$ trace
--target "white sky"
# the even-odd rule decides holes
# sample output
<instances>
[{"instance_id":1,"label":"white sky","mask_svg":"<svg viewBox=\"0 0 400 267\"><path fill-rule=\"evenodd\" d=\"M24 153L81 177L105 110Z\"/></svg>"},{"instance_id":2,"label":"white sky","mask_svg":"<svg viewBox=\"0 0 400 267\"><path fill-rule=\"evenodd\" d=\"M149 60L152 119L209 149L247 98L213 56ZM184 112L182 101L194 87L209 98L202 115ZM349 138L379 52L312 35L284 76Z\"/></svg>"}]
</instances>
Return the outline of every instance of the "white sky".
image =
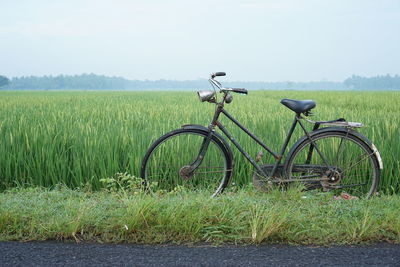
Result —
<instances>
[{"instance_id":1,"label":"white sky","mask_svg":"<svg viewBox=\"0 0 400 267\"><path fill-rule=\"evenodd\" d=\"M229 80L273 81L290 80L294 81L327 80L341 81L353 74L368 76L380 74L400 74L400 0L249 0L245 1L227 0L204 0L200 1L182 0L150 0L144 1L130 0L0 0L0 74L10 77L28 75L47 75L92 73L121 76L132 79L175 79L179 80L205 78L213 71L227 71Z\"/></svg>"}]
</instances>

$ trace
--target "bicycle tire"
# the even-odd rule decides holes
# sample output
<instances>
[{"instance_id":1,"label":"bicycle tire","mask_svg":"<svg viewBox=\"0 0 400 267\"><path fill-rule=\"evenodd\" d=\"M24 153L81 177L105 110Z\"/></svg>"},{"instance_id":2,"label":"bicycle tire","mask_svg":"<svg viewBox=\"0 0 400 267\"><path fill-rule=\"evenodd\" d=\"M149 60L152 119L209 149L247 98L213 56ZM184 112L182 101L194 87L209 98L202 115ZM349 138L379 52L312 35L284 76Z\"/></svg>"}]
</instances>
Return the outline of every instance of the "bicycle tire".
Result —
<instances>
[{"instance_id":1,"label":"bicycle tire","mask_svg":"<svg viewBox=\"0 0 400 267\"><path fill-rule=\"evenodd\" d=\"M365 196L369 199L376 191L380 177L380 170L378 161L373 150L366 141L346 131L325 131L311 135L311 139L305 138L295 145L289 153L284 169L286 179L305 179L314 176L321 178L329 179L329 181L317 182L304 182L306 188L311 189L321 188L331 190L338 194L345 192L353 196L361 197ZM315 149L311 140L314 142L320 150L321 154ZM327 165L323 157L326 157ZM310 147L312 147L310 156ZM327 167L329 163L331 168Z\"/></svg>"},{"instance_id":2,"label":"bicycle tire","mask_svg":"<svg viewBox=\"0 0 400 267\"><path fill-rule=\"evenodd\" d=\"M212 191L212 197L222 193L227 186L231 178L232 174L233 163L231 155L224 145L222 141L215 136L213 136L203 160L201 164L190 178L186 180L178 173L182 167L190 165L196 158L200 149L202 141L207 137L208 132L200 129L179 129L170 132L162 136L151 145L143 159L141 169L141 174L146 190L157 191L157 190L174 191L179 185L193 190L204 189ZM216 166L211 165L216 163Z\"/></svg>"}]
</instances>

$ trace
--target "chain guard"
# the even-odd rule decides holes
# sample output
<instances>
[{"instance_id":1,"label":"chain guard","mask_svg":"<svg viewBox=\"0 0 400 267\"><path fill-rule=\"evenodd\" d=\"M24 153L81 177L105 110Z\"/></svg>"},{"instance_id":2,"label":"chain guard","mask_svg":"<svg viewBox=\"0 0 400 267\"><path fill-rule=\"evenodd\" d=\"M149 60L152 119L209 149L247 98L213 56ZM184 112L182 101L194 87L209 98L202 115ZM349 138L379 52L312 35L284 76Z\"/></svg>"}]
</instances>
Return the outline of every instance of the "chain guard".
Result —
<instances>
[{"instance_id":1,"label":"chain guard","mask_svg":"<svg viewBox=\"0 0 400 267\"><path fill-rule=\"evenodd\" d=\"M253 184L255 188L262 189L264 190L272 185L272 183L285 183L286 175L285 177L284 165L278 165L273 178L271 175L274 164L266 164L260 166L263 171L269 176L264 178L263 175L256 171L253 176ZM328 166L319 165L315 165L305 164L303 165L299 164L293 166L292 172L301 173L308 173L319 174L321 178L315 178L315 181L310 181L304 182L308 190L309 189L314 189L322 187L323 185L322 181L318 180L322 178L325 174L328 169ZM298 180L301 182L301 179ZM271 177L272 179L268 179Z\"/></svg>"}]
</instances>

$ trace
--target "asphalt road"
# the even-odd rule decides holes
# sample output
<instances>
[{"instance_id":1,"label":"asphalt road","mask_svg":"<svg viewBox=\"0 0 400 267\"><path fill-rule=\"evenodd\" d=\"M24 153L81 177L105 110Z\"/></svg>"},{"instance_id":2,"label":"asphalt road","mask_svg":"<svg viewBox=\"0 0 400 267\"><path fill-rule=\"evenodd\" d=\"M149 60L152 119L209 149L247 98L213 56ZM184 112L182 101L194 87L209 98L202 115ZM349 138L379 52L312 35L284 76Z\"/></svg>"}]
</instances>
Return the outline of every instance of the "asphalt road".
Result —
<instances>
[{"instance_id":1,"label":"asphalt road","mask_svg":"<svg viewBox=\"0 0 400 267\"><path fill-rule=\"evenodd\" d=\"M386 244L379 244L367 246L330 247L290 246L227 246L223 247L201 246L175 246L169 245L165 246L101 244L49 242L29 242L25 243L15 242L0 242L0 266L367 266L400 266L400 245Z\"/></svg>"}]
</instances>

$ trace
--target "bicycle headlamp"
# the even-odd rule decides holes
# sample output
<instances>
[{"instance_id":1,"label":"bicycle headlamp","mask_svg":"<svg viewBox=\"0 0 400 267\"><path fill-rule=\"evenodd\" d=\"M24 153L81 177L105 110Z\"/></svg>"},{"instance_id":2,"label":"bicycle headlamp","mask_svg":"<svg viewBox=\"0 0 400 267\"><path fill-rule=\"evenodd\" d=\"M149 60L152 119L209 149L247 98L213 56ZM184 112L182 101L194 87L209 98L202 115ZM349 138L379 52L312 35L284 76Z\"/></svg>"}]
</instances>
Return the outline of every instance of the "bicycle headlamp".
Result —
<instances>
[{"instance_id":1,"label":"bicycle headlamp","mask_svg":"<svg viewBox=\"0 0 400 267\"><path fill-rule=\"evenodd\" d=\"M214 91L208 90L204 90L196 92L198 93L199 99L201 102L208 101L209 101L214 97L215 93Z\"/></svg>"}]
</instances>

